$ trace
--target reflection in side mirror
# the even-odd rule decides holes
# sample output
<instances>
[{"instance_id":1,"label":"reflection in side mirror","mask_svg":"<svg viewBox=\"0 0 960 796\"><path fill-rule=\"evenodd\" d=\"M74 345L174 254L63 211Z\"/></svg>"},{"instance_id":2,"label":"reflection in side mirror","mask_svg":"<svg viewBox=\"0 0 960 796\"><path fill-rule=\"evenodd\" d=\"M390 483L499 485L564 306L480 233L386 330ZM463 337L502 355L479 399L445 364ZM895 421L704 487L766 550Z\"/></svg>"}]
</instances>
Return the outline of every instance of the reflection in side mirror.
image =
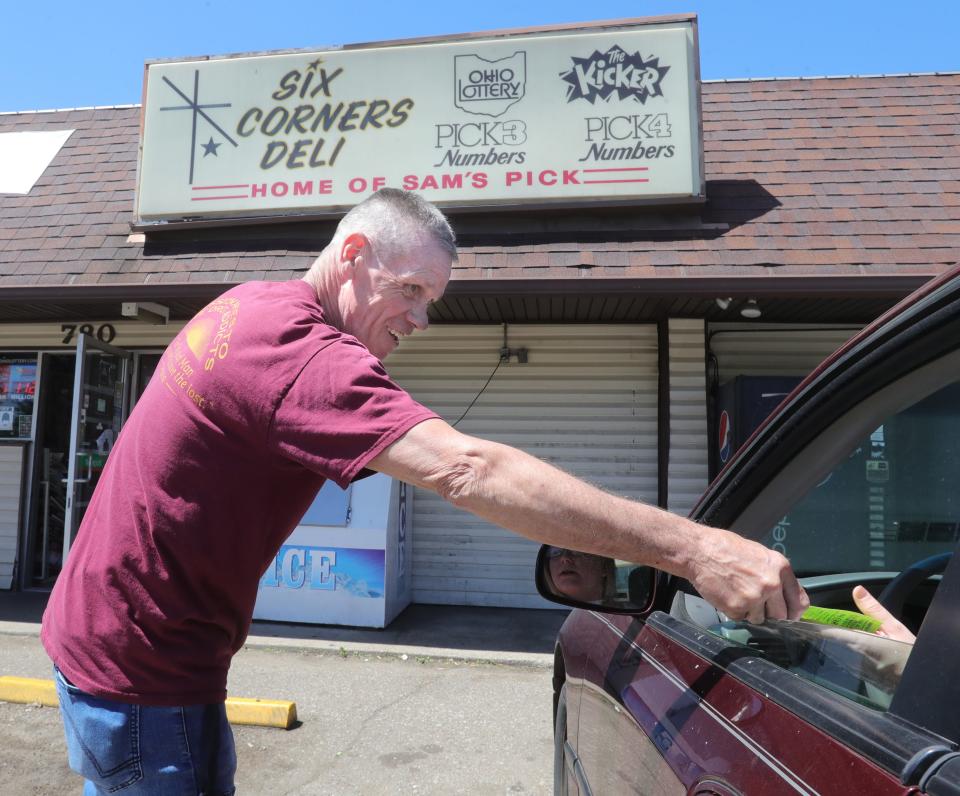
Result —
<instances>
[{"instance_id":1,"label":"reflection in side mirror","mask_svg":"<svg viewBox=\"0 0 960 796\"><path fill-rule=\"evenodd\" d=\"M543 545L538 555L536 567L536 584L540 594L551 601L577 607L621 613L643 613L651 608L655 590L656 570L651 567L562 548Z\"/></svg>"}]
</instances>

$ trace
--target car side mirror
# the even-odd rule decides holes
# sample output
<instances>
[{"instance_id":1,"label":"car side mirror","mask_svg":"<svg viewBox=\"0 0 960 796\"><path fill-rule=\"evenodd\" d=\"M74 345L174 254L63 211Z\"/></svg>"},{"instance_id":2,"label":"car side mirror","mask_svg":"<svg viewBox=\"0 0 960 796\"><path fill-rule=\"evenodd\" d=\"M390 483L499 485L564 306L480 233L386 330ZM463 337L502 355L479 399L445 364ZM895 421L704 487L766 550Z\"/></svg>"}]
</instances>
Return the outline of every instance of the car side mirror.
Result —
<instances>
[{"instance_id":1,"label":"car side mirror","mask_svg":"<svg viewBox=\"0 0 960 796\"><path fill-rule=\"evenodd\" d=\"M636 614L645 613L651 609L655 595L657 570L651 567L552 546L543 545L537 557L535 578L538 592L550 601L570 606L613 613Z\"/></svg>"}]
</instances>

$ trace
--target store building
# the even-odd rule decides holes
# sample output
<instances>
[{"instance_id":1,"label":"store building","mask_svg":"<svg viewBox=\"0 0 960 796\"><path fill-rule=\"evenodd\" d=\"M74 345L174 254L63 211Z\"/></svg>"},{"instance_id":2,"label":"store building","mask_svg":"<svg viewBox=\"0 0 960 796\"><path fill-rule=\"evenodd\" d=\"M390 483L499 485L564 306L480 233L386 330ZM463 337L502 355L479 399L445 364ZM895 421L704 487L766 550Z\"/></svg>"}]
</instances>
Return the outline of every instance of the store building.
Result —
<instances>
[{"instance_id":1,"label":"store building","mask_svg":"<svg viewBox=\"0 0 960 796\"><path fill-rule=\"evenodd\" d=\"M737 439L735 402L746 403L757 384L766 395L786 388L857 329L957 261L960 238L960 73L698 82L702 109L702 196L680 200L538 203L449 210L462 247L446 297L433 308L432 328L405 341L386 366L400 383L443 416L465 431L513 444L620 494L686 512ZM81 506L127 409L156 367L164 347L196 312L230 286L250 279L297 279L329 239L336 217L231 218L229 223L173 223L156 229L135 214L142 108L125 106L0 114L0 150L49 154L26 191L0 187L0 588L48 588L60 567L64 537L75 530L74 505ZM409 600L426 603L542 607L531 576L537 545L459 512L417 489L405 533ZM88 352L83 401L75 397L79 332L127 353ZM633 147L645 133L622 134Z\"/></svg>"}]
</instances>

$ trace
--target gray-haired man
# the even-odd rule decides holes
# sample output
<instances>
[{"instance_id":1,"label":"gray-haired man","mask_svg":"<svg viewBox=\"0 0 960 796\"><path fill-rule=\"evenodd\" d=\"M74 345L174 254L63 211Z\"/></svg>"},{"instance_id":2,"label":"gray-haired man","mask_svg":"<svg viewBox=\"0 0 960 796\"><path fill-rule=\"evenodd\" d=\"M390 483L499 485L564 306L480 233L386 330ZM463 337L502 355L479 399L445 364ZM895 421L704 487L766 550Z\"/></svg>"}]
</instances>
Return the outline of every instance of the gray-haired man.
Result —
<instances>
[{"instance_id":1,"label":"gray-haired man","mask_svg":"<svg viewBox=\"0 0 960 796\"><path fill-rule=\"evenodd\" d=\"M235 755L223 708L229 662L247 635L260 577L327 478L345 486L367 467L437 492L453 504L530 538L564 547L653 565L689 579L702 595L733 618L798 617L807 599L783 556L725 531L706 528L652 507L609 495L516 449L461 434L411 398L388 377L381 363L404 336L427 326L427 307L444 293L456 255L453 233L440 211L414 194L385 188L350 211L302 281L249 283L228 291L193 318L167 349L157 371L116 442L45 614L42 639L55 664L72 768L86 776L88 792L166 793L175 792L232 793Z\"/></svg>"}]
</instances>

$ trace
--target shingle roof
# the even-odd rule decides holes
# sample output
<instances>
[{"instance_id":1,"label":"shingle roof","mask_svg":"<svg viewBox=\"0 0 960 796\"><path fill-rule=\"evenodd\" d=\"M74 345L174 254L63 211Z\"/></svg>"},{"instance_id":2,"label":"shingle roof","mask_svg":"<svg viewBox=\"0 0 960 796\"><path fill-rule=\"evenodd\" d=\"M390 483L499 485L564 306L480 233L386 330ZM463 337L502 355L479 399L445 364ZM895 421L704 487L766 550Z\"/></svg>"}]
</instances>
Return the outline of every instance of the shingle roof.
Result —
<instances>
[{"instance_id":1,"label":"shingle roof","mask_svg":"<svg viewBox=\"0 0 960 796\"><path fill-rule=\"evenodd\" d=\"M482 220L464 216L465 242L453 279L605 279L835 275L850 276L935 275L957 261L960 241L960 74L710 82L702 84L707 201L693 229L658 210L604 211L595 215L600 229L606 217L619 228L609 236L543 233L513 236L510 246L484 239L475 231ZM210 283L223 286L254 278L286 279L301 274L322 247L327 227L314 225L310 234L293 234L279 226L250 239L227 241L231 233L221 231L212 237L189 233L146 242L131 234L140 109L134 107L0 114L0 131L76 129L28 196L0 195L0 289L30 286Z\"/></svg>"}]
</instances>

